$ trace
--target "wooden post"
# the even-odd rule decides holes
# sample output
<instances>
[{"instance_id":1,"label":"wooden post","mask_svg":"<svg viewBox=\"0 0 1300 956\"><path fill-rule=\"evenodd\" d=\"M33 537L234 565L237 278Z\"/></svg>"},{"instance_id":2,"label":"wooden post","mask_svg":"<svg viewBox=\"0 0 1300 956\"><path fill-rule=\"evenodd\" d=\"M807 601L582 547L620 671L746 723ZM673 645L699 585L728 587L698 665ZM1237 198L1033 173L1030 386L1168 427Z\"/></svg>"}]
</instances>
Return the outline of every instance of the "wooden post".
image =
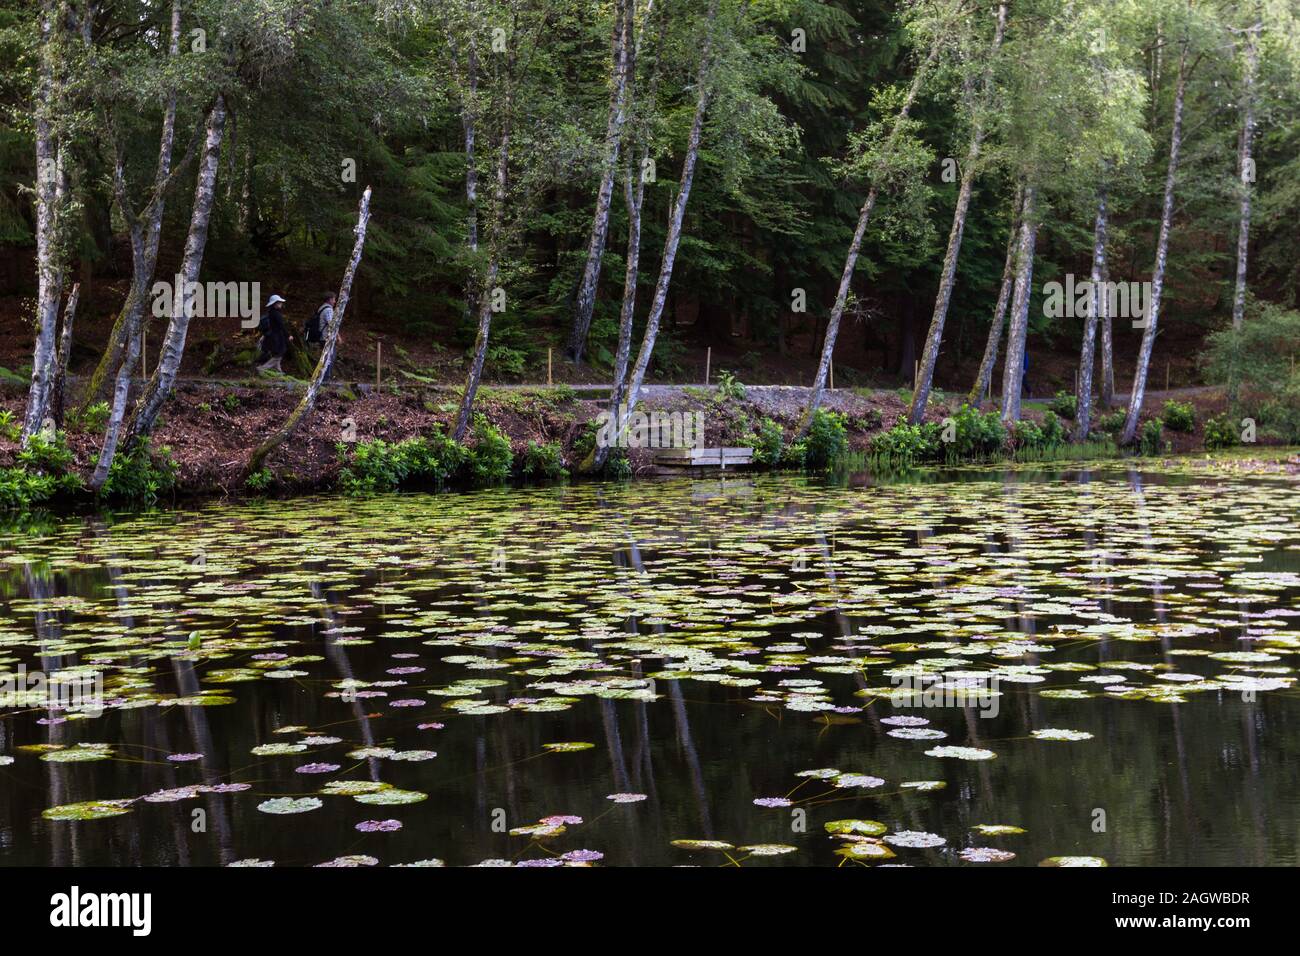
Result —
<instances>
[{"instance_id":1,"label":"wooden post","mask_svg":"<svg viewBox=\"0 0 1300 956\"><path fill-rule=\"evenodd\" d=\"M552 386L552 348L548 347L547 376L547 382L548 386Z\"/></svg>"},{"instance_id":2,"label":"wooden post","mask_svg":"<svg viewBox=\"0 0 1300 956\"><path fill-rule=\"evenodd\" d=\"M704 384L707 386L710 380L711 366L711 346L708 346L706 352L706 359L705 380Z\"/></svg>"},{"instance_id":3,"label":"wooden post","mask_svg":"<svg viewBox=\"0 0 1300 956\"><path fill-rule=\"evenodd\" d=\"M382 340L376 342L376 391L378 394L381 390L382 347Z\"/></svg>"}]
</instances>

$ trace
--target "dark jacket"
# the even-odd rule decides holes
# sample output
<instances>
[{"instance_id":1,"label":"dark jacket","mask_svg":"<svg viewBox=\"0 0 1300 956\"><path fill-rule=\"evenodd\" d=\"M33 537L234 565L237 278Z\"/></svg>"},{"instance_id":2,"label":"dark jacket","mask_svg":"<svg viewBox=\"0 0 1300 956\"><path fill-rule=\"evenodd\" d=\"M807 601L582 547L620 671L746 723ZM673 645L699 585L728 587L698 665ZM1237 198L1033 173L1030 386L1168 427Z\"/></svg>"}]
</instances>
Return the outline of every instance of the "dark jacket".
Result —
<instances>
[{"instance_id":1,"label":"dark jacket","mask_svg":"<svg viewBox=\"0 0 1300 956\"><path fill-rule=\"evenodd\" d=\"M274 357L284 355L288 347L288 332L281 309L277 306L270 307L263 315L259 327L263 333L262 348L263 354Z\"/></svg>"}]
</instances>

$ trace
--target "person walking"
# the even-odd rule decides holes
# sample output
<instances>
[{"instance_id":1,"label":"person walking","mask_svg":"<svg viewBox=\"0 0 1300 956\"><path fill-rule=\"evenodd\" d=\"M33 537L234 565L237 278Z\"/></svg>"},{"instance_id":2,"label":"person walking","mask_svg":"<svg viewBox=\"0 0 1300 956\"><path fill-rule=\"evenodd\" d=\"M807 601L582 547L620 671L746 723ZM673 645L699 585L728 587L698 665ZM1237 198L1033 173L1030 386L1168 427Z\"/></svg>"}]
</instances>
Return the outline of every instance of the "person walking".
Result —
<instances>
[{"instance_id":1,"label":"person walking","mask_svg":"<svg viewBox=\"0 0 1300 956\"><path fill-rule=\"evenodd\" d=\"M313 362L318 360L324 344L326 333L333 321L334 308L336 300L336 292L326 292L322 303L304 327L304 338L307 350Z\"/></svg>"},{"instance_id":2,"label":"person walking","mask_svg":"<svg viewBox=\"0 0 1300 956\"><path fill-rule=\"evenodd\" d=\"M273 295L268 299L267 307L259 324L259 330L262 334L261 343L261 362L257 367L258 371L272 371L281 372L281 362L288 348L290 336L283 315L282 306L287 301L279 295Z\"/></svg>"}]
</instances>

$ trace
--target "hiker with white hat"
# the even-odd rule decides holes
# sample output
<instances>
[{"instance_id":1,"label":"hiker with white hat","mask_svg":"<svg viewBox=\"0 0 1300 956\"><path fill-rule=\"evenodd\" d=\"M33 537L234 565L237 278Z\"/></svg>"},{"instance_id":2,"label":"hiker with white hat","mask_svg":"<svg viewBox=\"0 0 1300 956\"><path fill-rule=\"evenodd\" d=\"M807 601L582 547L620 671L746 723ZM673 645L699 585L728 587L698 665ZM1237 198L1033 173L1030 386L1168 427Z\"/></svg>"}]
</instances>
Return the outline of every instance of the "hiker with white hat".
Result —
<instances>
[{"instance_id":1,"label":"hiker with white hat","mask_svg":"<svg viewBox=\"0 0 1300 956\"><path fill-rule=\"evenodd\" d=\"M280 307L287 301L277 293L268 298L267 308L262 316L258 327L263 336L260 341L262 362L257 366L258 371L281 371L281 362L288 348L290 335Z\"/></svg>"}]
</instances>

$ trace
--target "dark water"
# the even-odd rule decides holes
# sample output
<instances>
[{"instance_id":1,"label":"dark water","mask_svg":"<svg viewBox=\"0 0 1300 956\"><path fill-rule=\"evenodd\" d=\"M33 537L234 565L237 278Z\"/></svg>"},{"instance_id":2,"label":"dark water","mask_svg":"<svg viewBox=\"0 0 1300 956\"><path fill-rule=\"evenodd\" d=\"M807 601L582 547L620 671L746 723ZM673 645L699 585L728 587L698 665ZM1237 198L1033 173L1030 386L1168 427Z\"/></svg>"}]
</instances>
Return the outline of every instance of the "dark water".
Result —
<instances>
[{"instance_id":1,"label":"dark water","mask_svg":"<svg viewBox=\"0 0 1300 956\"><path fill-rule=\"evenodd\" d=\"M352 855L396 863L555 860L574 850L597 850L604 865L850 865L824 824L845 818L880 821L895 864L968 866L1033 865L1053 856L1099 857L1113 864L1300 864L1300 709L1291 668L1300 645L1300 526L1293 483L1228 480L1182 482L1118 473L984 474L929 484L827 486L792 478L577 486L453 495L271 502L159 514L43 522L0 533L0 673L101 674L103 715L51 709L37 698L2 697L0 749L0 865L223 864L253 859L308 866ZM969 705L906 707L887 692L911 672L997 681L996 717ZM333 781L379 781L419 802L377 806L320 790ZM46 819L52 807L120 799L105 819ZM779 855L677 847L674 839L793 847ZM543 839L507 833L555 814L582 819ZM919 717L944 739L899 738L896 717ZM306 813L276 814L258 808L277 797L318 799ZM1006 863L969 863L959 855L973 846L1015 853ZM926 755L946 745L995 752L983 761ZM91 744L108 745L106 759L58 760ZM839 781L797 775L818 768L877 779ZM295 753L255 755L255 746L306 741ZM1035 739L1033 732L1062 729L1092 736L1075 740ZM986 837L973 826L1012 825L1025 833ZM392 832L359 832L364 821L398 821ZM232 792L160 791L231 784L248 785ZM573 752L550 752L550 743L591 744Z\"/></svg>"}]
</instances>

